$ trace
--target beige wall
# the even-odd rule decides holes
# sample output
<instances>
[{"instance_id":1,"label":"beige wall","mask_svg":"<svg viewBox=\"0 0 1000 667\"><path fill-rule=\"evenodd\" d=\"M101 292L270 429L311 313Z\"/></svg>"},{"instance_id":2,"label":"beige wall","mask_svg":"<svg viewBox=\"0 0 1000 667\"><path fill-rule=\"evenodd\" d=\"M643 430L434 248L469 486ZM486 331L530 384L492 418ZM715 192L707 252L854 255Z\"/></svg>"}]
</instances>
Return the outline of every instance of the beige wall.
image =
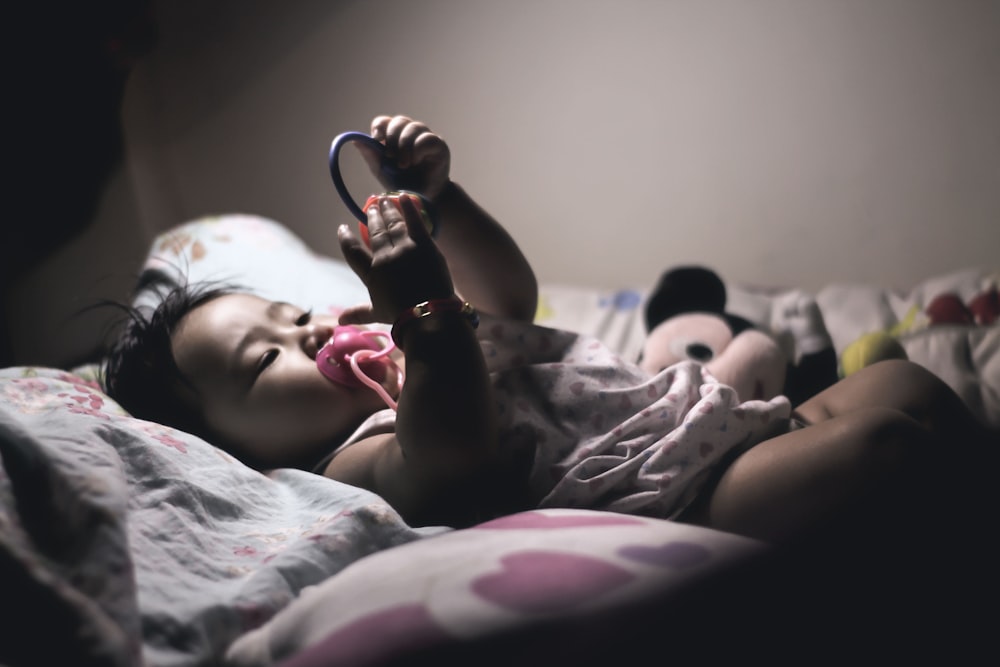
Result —
<instances>
[{"instance_id":1,"label":"beige wall","mask_svg":"<svg viewBox=\"0 0 1000 667\"><path fill-rule=\"evenodd\" d=\"M422 0L315 2L163 2L156 3L161 34L158 48L138 66L128 86L125 113L129 155L122 204L106 207L108 239L116 226L133 225L122 237L148 236L182 220L209 213L244 210L282 220L319 249L335 255L334 226L348 217L329 181L325 155L334 134L364 128L375 113L405 113L420 118L447 138L453 148L453 176L510 228L544 281L615 286L650 285L665 267L690 261L712 264L727 280L813 289L832 281L862 281L902 287L935 273L969 265L1000 266L1000 4L992 0L614 0ZM349 180L362 196L371 183L348 166ZM136 243L123 245L121 263L137 262ZM51 348L60 343L35 336L26 344Z\"/></svg>"}]
</instances>

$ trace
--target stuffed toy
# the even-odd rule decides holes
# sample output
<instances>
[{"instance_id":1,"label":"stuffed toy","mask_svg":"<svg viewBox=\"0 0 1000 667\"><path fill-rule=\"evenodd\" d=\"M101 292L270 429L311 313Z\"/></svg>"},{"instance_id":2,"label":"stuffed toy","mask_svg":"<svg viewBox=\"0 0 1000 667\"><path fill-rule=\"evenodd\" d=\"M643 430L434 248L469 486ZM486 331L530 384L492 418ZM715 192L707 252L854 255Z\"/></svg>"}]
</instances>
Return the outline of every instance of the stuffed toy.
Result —
<instances>
[{"instance_id":1,"label":"stuffed toy","mask_svg":"<svg viewBox=\"0 0 1000 667\"><path fill-rule=\"evenodd\" d=\"M837 359L832 344L816 346L796 361L789 358L774 337L762 331L747 319L726 311L727 292L724 283L714 271L698 265L672 268L664 273L647 301L645 313L647 333L638 364L648 372L655 373L678 361L689 359L702 363L711 374L721 382L734 388L741 400L767 400L783 393L796 405L835 382L837 378ZM826 336L819 312L816 307L812 319L819 318L819 327Z\"/></svg>"}]
</instances>

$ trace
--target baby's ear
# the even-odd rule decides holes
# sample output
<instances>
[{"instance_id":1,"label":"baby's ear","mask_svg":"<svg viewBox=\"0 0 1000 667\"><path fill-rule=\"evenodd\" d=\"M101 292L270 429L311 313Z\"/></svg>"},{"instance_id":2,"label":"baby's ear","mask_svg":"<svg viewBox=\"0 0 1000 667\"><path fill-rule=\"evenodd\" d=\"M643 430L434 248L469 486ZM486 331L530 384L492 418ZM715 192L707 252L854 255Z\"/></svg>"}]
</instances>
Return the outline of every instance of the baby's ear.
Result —
<instances>
[{"instance_id":1,"label":"baby's ear","mask_svg":"<svg viewBox=\"0 0 1000 667\"><path fill-rule=\"evenodd\" d=\"M692 312L723 313L727 297L724 283L713 270L699 266L684 266L671 269L663 273L647 301L645 315L647 330L651 332L658 324L678 314Z\"/></svg>"}]
</instances>

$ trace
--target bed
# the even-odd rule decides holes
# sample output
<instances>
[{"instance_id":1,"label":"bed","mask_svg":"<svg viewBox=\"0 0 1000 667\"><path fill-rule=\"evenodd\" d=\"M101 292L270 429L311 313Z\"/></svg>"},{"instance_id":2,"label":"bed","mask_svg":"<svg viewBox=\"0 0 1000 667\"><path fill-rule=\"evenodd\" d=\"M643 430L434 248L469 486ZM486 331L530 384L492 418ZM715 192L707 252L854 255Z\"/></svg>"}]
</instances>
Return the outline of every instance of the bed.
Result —
<instances>
[{"instance_id":1,"label":"bed","mask_svg":"<svg viewBox=\"0 0 1000 667\"><path fill-rule=\"evenodd\" d=\"M528 511L462 530L409 527L385 502L371 493L298 470L254 471L197 437L129 416L102 391L97 364L68 369L17 367L0 370L0 583L2 590L0 665L214 665L351 666L425 664L624 664L651 654L671 660L796 656L801 649L850 656L865 642L896 658L916 626L897 628L900 589L865 601L845 625L839 591L845 578L810 571L753 539L668 521L584 510ZM794 353L796 341L784 322L789 303L816 303L822 312L830 345L838 352L872 331L893 336L909 356L947 380L984 421L1000 429L1000 327L995 323L949 319L928 311L939 294L965 305L997 289L1000 271L970 267L897 291L872 286L832 285L813 294L801 290L729 285L729 309L772 333ZM259 293L334 313L365 298L364 289L342 262L315 254L283 225L256 215L228 215L191 221L157 237L144 267L186 273L191 278L245 283ZM546 284L542 290L538 323L593 334L621 353L634 358L643 343L645 288L608 290ZM951 607L937 611L962 620L941 644L951 657L980 646L990 628L983 615ZM924 607L909 618L937 624ZM906 588L916 600L927 579ZM897 606L882 608L877 601L891 597Z\"/></svg>"}]
</instances>

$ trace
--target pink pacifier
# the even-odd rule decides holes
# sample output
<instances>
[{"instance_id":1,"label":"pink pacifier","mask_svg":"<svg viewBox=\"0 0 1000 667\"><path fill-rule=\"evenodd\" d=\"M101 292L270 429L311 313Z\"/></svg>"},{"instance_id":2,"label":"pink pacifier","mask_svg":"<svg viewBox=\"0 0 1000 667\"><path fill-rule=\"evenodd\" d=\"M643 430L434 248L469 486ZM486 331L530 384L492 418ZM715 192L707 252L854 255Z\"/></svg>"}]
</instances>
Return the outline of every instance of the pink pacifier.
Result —
<instances>
[{"instance_id":1,"label":"pink pacifier","mask_svg":"<svg viewBox=\"0 0 1000 667\"><path fill-rule=\"evenodd\" d=\"M318 369L322 375L331 381L346 386L358 387L367 386L375 391L389 407L395 410L397 406L396 402L380 384L385 378L389 367L396 368L399 386L403 381L403 371L393 362L389 355L395 348L388 334L377 331L365 330L349 325L336 326L331 337L318 352L315 361ZM387 343L383 345L376 342L376 338L386 339Z\"/></svg>"}]
</instances>

